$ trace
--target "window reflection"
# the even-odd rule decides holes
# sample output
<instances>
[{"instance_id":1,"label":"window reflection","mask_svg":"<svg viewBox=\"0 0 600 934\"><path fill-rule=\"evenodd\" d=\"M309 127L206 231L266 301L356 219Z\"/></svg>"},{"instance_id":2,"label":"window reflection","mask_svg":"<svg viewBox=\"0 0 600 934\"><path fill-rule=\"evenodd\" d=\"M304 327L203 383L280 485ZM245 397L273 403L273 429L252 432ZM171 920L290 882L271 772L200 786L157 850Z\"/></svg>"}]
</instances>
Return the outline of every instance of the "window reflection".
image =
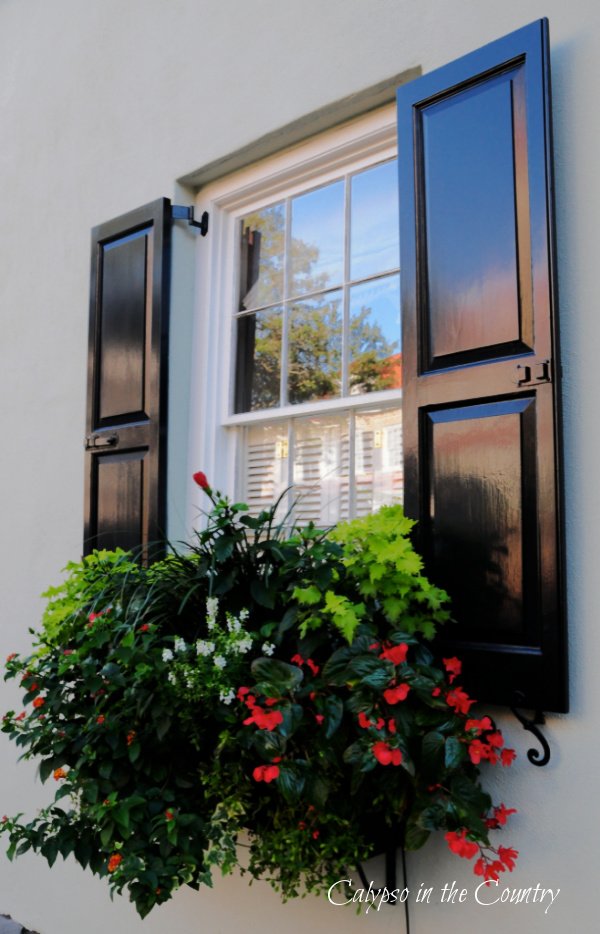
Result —
<instances>
[{"instance_id":1,"label":"window reflection","mask_svg":"<svg viewBox=\"0 0 600 934\"><path fill-rule=\"evenodd\" d=\"M374 167L354 176L351 183L351 223L350 256L351 260L350 279L356 280L397 268L399 261L398 200L397 183L397 164L395 160Z\"/></svg>"},{"instance_id":2,"label":"window reflection","mask_svg":"<svg viewBox=\"0 0 600 934\"><path fill-rule=\"evenodd\" d=\"M237 342L236 394L235 407L236 412L240 412L273 407L279 405L280 397L280 377L283 310L277 309L238 317Z\"/></svg>"},{"instance_id":3,"label":"window reflection","mask_svg":"<svg viewBox=\"0 0 600 934\"><path fill-rule=\"evenodd\" d=\"M291 282L290 295L300 295L341 284L343 280L344 264L344 181L341 180L292 199L291 215Z\"/></svg>"},{"instance_id":4,"label":"window reflection","mask_svg":"<svg viewBox=\"0 0 600 934\"><path fill-rule=\"evenodd\" d=\"M342 343L342 294L340 290L314 299L296 303L291 307L289 333L288 378L288 395L290 404L339 396L341 391Z\"/></svg>"},{"instance_id":5,"label":"window reflection","mask_svg":"<svg viewBox=\"0 0 600 934\"><path fill-rule=\"evenodd\" d=\"M284 275L285 205L280 203L251 214L241 220L240 283L240 310L248 310L280 302L283 297Z\"/></svg>"},{"instance_id":6,"label":"window reflection","mask_svg":"<svg viewBox=\"0 0 600 934\"><path fill-rule=\"evenodd\" d=\"M400 310L399 275L394 275L353 286L350 291L350 393L354 394L401 387L402 369L400 347Z\"/></svg>"}]
</instances>

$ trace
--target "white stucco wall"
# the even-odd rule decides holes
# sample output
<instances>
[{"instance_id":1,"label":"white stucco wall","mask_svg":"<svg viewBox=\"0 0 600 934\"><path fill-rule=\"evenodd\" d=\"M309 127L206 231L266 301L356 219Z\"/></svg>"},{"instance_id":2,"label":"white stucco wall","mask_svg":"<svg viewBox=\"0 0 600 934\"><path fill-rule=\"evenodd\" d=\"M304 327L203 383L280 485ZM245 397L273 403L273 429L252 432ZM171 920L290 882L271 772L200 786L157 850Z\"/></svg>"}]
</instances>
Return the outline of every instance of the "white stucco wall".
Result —
<instances>
[{"instance_id":1,"label":"white stucco wall","mask_svg":"<svg viewBox=\"0 0 600 934\"><path fill-rule=\"evenodd\" d=\"M595 0L452 0L168 0L0 0L0 657L28 646L27 628L39 620L39 594L81 550L84 417L90 227L162 195L183 197L177 180L326 105L417 65L425 72L538 17L550 17L553 74L564 410L572 713L548 719L553 761L538 771L524 759L529 737L500 713L501 726L522 755L514 768L498 777L497 798L520 808L506 839L521 851L519 869L504 884L561 889L548 914L539 905L486 908L473 903L474 876L448 854L441 838L409 858L409 886L432 885L436 894L429 905L412 907L412 933L489 931L519 934L597 931L598 754L600 630L598 625L596 556L600 553L597 400L600 396L600 317L597 313L599 117L596 98L600 80L600 8ZM145 932L312 932L404 931L402 911L390 909L365 918L313 898L281 907L269 887L232 879L198 895L186 890L143 922ZM110 903L107 887L68 862L49 871L42 859L28 855L12 864L0 858L0 908L45 934L129 934L143 927L125 899ZM13 813L45 800L29 766L15 764L14 749L1 738L0 812ZM181 233L178 264L181 304L174 314L173 346L181 356L189 345L193 282L189 244ZM172 463L171 504L174 524L183 507L176 486L185 483L186 451ZM440 906L439 886L455 879L471 893L465 905ZM172 430L185 442L187 409L177 410ZM0 708L10 707L10 691L1 687Z\"/></svg>"}]
</instances>

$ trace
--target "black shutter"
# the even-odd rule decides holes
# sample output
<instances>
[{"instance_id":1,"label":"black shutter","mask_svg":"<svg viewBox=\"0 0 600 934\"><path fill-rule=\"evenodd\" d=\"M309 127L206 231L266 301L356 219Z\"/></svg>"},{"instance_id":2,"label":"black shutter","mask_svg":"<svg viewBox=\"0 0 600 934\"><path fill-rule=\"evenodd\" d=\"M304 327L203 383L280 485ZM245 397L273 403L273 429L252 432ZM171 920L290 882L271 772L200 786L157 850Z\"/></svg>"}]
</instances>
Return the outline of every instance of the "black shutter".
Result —
<instances>
[{"instance_id":1,"label":"black shutter","mask_svg":"<svg viewBox=\"0 0 600 934\"><path fill-rule=\"evenodd\" d=\"M148 546L165 539L165 525L168 316L171 221L170 201L162 199L97 227L92 232L91 294L89 331L84 553L93 549L121 547L145 552Z\"/></svg>"},{"instance_id":2,"label":"black shutter","mask_svg":"<svg viewBox=\"0 0 600 934\"><path fill-rule=\"evenodd\" d=\"M442 651L465 659L465 684L479 700L559 711L567 710L566 654L561 566L560 455L556 301L548 30L543 19L398 89L404 380L405 505L408 514L419 520L419 542L432 578L451 593L457 626L449 626L441 641Z\"/></svg>"}]
</instances>

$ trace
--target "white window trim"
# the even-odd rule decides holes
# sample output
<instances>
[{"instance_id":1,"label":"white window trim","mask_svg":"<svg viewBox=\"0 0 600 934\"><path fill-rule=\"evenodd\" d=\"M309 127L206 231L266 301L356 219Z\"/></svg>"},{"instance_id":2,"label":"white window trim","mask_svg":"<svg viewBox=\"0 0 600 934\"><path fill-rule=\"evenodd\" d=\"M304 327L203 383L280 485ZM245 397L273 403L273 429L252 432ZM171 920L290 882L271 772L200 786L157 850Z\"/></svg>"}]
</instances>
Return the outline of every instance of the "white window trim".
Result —
<instances>
[{"instance_id":1,"label":"white window trim","mask_svg":"<svg viewBox=\"0 0 600 934\"><path fill-rule=\"evenodd\" d=\"M397 155L395 106L390 105L333 129L209 184L197 194L196 215L208 210L210 218L209 236L197 242L196 310L193 335L188 478L197 470L203 470L213 487L231 496L235 495L239 480L236 450L237 436L233 426L278 420L301 415L360 407L372 408L397 403L401 397L401 389L367 394L359 400L346 398L283 407L266 412L251 412L233 415L235 318L233 312L237 302L239 241L239 216L266 206L283 193L290 196L307 189L312 181L320 185L333 180L350 167L353 172ZM199 526L199 513L207 509L207 501L190 480L186 526L189 531Z\"/></svg>"}]
</instances>

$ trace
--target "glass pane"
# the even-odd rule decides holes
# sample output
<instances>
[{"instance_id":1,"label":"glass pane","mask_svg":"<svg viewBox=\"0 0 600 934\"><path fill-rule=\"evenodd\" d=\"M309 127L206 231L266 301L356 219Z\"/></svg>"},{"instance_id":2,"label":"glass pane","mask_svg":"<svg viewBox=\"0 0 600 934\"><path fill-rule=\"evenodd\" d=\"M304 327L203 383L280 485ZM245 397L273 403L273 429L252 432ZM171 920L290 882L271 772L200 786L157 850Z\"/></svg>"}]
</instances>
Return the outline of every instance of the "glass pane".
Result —
<instances>
[{"instance_id":1,"label":"glass pane","mask_svg":"<svg viewBox=\"0 0 600 934\"><path fill-rule=\"evenodd\" d=\"M286 425L276 426L271 425L246 428L246 464L245 468L246 480L246 488L245 497L251 513L256 516L263 510L269 508L288 486L288 437ZM285 513L285 504L281 503L279 514Z\"/></svg>"},{"instance_id":2,"label":"glass pane","mask_svg":"<svg viewBox=\"0 0 600 934\"><path fill-rule=\"evenodd\" d=\"M295 303L290 307L288 370L288 397L290 404L339 396L341 391L342 319L342 292L336 291L311 300Z\"/></svg>"},{"instance_id":3,"label":"glass pane","mask_svg":"<svg viewBox=\"0 0 600 934\"><path fill-rule=\"evenodd\" d=\"M240 288L240 310L251 309L281 301L283 297L284 244L285 240L285 205L281 203L251 214L241 220L241 241L240 264L241 277Z\"/></svg>"},{"instance_id":4,"label":"glass pane","mask_svg":"<svg viewBox=\"0 0 600 934\"><path fill-rule=\"evenodd\" d=\"M399 274L365 282L350 289L350 393L355 394L401 387L402 374Z\"/></svg>"},{"instance_id":5,"label":"glass pane","mask_svg":"<svg viewBox=\"0 0 600 934\"><path fill-rule=\"evenodd\" d=\"M355 489L356 515L361 516L371 513L383 505L403 502L402 420L402 413L400 408L379 411L357 414L355 425Z\"/></svg>"},{"instance_id":6,"label":"glass pane","mask_svg":"<svg viewBox=\"0 0 600 934\"><path fill-rule=\"evenodd\" d=\"M354 280L397 268L399 264L399 233L397 177L397 164L395 160L365 171L353 177L351 184L351 279Z\"/></svg>"},{"instance_id":7,"label":"glass pane","mask_svg":"<svg viewBox=\"0 0 600 934\"><path fill-rule=\"evenodd\" d=\"M349 472L349 446L348 415L299 419L294 421L294 432L293 495L295 503L294 514L295 521L302 526L312 521L318 526L327 527L349 516L348 476Z\"/></svg>"},{"instance_id":8,"label":"glass pane","mask_svg":"<svg viewBox=\"0 0 600 934\"><path fill-rule=\"evenodd\" d=\"M292 199L291 242L291 281L290 296L304 294L340 284L343 279L344 257L344 181L342 180Z\"/></svg>"},{"instance_id":9,"label":"glass pane","mask_svg":"<svg viewBox=\"0 0 600 934\"><path fill-rule=\"evenodd\" d=\"M280 379L282 324L283 319L281 308L238 317L237 332L236 386L235 411L241 412L278 406L280 401Z\"/></svg>"}]
</instances>

